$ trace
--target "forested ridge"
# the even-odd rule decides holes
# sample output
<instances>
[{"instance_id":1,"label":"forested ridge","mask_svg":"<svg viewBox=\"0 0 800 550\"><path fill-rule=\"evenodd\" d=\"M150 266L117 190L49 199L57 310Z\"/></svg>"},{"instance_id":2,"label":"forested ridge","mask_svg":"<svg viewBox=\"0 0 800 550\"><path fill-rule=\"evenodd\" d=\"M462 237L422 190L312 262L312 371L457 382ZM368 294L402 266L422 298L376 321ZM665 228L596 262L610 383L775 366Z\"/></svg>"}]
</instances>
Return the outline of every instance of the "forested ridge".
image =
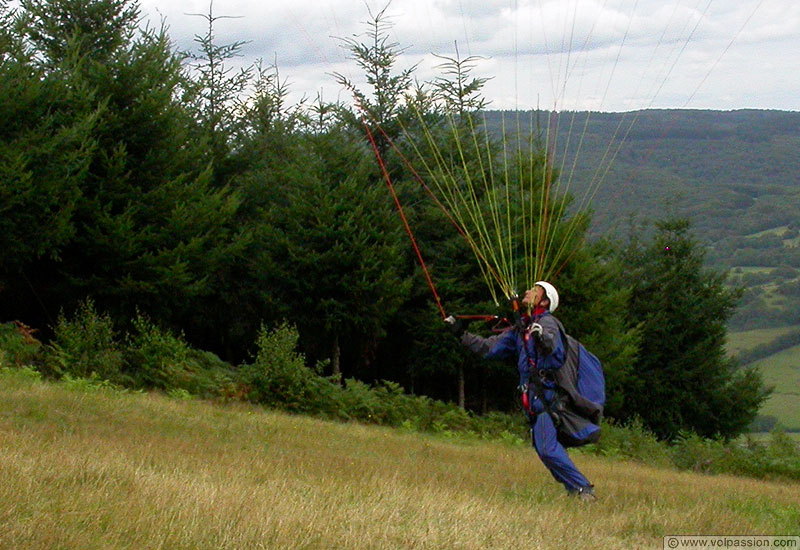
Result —
<instances>
[{"instance_id":1,"label":"forested ridge","mask_svg":"<svg viewBox=\"0 0 800 550\"><path fill-rule=\"evenodd\" d=\"M8 362L31 361L49 376L97 376L128 386L213 394L271 404L279 388L289 401L307 399L315 388L351 387L388 380L391 395L402 391L452 402L477 414L517 408L513 367L466 355L446 329L385 185L387 173L395 185L446 312L508 315L509 304L491 302L472 251L439 208L428 199L407 159L414 158L414 145L430 135L446 162L464 151L448 122L481 135L481 79L472 79L467 66L422 85L395 65L400 46L387 41L387 23L377 14L364 40L343 41L354 63L370 75L364 89L338 76L359 106L318 100L291 106L277 68L258 63L237 73L226 66L240 45L216 42L211 12L208 31L191 54L175 50L166 28L139 27L137 4L128 0L23 0L16 12L0 2L0 240L0 322L19 321L17 334L42 341L39 353L10 347ZM663 440L688 430L707 436L734 437L747 428L768 393L758 372L740 366L724 354L725 331L741 294L724 271L708 268L706 247L690 221L694 211L641 210L652 230L623 237L592 232L588 213L557 210L555 203L536 210L560 223L578 219L555 278L563 303L558 314L566 326L604 361L608 386L607 414L622 422L639 419ZM270 361L298 345L306 364L287 361L287 371L271 371ZM534 140L527 158L537 160L531 171L548 172L548 153ZM657 125L646 114L636 126L643 140ZM489 137L486 151L500 159L502 144ZM591 167L595 149L582 151L579 166ZM476 174L486 167L475 157L464 162ZM611 178L601 188L612 194L623 189ZM491 189L475 200L484 205L492 195ZM471 329L489 334L491 328L477 323ZM308 381L325 375L326 384ZM668 151L663 139L655 150ZM595 217L606 209L594 204Z\"/></svg>"},{"instance_id":2,"label":"forested ridge","mask_svg":"<svg viewBox=\"0 0 800 550\"><path fill-rule=\"evenodd\" d=\"M732 321L734 328L797 324L800 248L798 238L800 227L800 112L755 110L722 111L678 109L614 113L565 112L557 114L560 126L568 129L553 147L563 166L562 178L570 178L573 193L580 196L595 178L604 178L592 202L593 220L590 235L625 239L633 219L653 219L667 214L690 218L700 241L708 249L707 262L720 269L732 269L732 282L751 288L740 305L751 311L747 320L739 314ZM549 113L513 113L487 112L487 123L496 130L504 118L522 122L523 133L546 123ZM607 174L596 173L606 155L615 156ZM576 154L581 162L574 163Z\"/></svg>"}]
</instances>

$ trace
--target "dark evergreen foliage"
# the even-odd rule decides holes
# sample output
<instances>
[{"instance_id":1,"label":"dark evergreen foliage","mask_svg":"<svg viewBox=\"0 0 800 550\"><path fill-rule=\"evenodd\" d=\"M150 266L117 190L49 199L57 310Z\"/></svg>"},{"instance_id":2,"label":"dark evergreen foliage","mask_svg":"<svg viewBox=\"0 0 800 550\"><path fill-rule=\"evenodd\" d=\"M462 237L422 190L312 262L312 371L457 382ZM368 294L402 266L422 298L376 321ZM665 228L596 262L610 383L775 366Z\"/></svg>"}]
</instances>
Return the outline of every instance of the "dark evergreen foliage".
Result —
<instances>
[{"instance_id":1,"label":"dark evergreen foliage","mask_svg":"<svg viewBox=\"0 0 800 550\"><path fill-rule=\"evenodd\" d=\"M739 369L735 361L727 357L725 351L726 321L734 310L739 291L725 286L725 273L712 271L704 266L704 253L689 231L689 222L685 220L658 221L656 236L649 243L633 239L623 256L627 269L624 276L631 288L630 298L625 309L631 324L638 325L641 337L638 355L625 391L624 418L640 417L646 426L662 438L673 439L682 429L705 436L733 437L743 432L755 417L759 406L768 395L760 374L755 369Z\"/></svg>"}]
</instances>

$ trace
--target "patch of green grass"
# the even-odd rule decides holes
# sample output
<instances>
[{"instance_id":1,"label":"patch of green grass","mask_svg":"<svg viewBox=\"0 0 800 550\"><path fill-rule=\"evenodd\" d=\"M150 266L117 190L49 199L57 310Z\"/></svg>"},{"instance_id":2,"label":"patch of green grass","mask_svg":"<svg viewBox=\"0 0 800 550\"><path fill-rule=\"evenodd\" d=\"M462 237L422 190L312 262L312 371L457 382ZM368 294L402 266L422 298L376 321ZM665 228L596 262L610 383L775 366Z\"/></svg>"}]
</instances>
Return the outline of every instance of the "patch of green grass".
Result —
<instances>
[{"instance_id":1,"label":"patch of green grass","mask_svg":"<svg viewBox=\"0 0 800 550\"><path fill-rule=\"evenodd\" d=\"M768 399L760 411L761 415L774 415L787 430L800 430L800 346L795 346L772 355L755 363L762 373L767 384L774 387L773 393Z\"/></svg>"},{"instance_id":2,"label":"patch of green grass","mask_svg":"<svg viewBox=\"0 0 800 550\"><path fill-rule=\"evenodd\" d=\"M727 350L731 355L735 355L743 351L750 350L760 345L768 344L777 338L786 334L800 330L800 325L788 325L783 327L756 329L752 330L731 332L728 335L726 345Z\"/></svg>"},{"instance_id":3,"label":"patch of green grass","mask_svg":"<svg viewBox=\"0 0 800 550\"><path fill-rule=\"evenodd\" d=\"M793 533L796 528L800 523L800 509L796 506L776 506L766 497L762 499L741 499L737 497L731 497L725 504L730 510L745 514L750 517L755 521L767 523L769 522L781 524L786 533Z\"/></svg>"},{"instance_id":4,"label":"patch of green grass","mask_svg":"<svg viewBox=\"0 0 800 550\"><path fill-rule=\"evenodd\" d=\"M773 272L775 268L770 267L758 266L736 266L734 269L734 274L740 270L742 274L751 274L755 273L759 274L763 273L768 274Z\"/></svg>"},{"instance_id":5,"label":"patch of green grass","mask_svg":"<svg viewBox=\"0 0 800 550\"><path fill-rule=\"evenodd\" d=\"M761 371L767 386L774 386L774 392L759 411L760 415L774 416L785 429L792 430L800 430L800 346L794 346L759 360L754 363ZM732 355L751 350L761 345L765 345L783 336L800 330L799 325L788 325L782 327L758 329L745 331L729 332L727 340L727 351Z\"/></svg>"},{"instance_id":6,"label":"patch of green grass","mask_svg":"<svg viewBox=\"0 0 800 550\"><path fill-rule=\"evenodd\" d=\"M768 235L775 235L780 236L789 229L787 225L785 225L772 228L768 229L758 232L750 234L745 236L747 238L756 238Z\"/></svg>"}]
</instances>

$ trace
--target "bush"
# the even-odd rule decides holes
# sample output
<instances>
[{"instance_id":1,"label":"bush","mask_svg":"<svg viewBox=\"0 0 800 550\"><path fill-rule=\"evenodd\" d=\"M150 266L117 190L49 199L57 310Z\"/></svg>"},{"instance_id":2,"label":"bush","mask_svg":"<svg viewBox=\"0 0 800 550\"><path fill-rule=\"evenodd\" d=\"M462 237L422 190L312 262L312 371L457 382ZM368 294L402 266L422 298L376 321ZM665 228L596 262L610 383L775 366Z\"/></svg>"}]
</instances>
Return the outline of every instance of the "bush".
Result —
<instances>
[{"instance_id":1,"label":"bush","mask_svg":"<svg viewBox=\"0 0 800 550\"><path fill-rule=\"evenodd\" d=\"M237 390L233 368L227 363L211 352L189 348L189 358L196 370L192 372L185 389L193 395L205 398L222 398L235 395Z\"/></svg>"},{"instance_id":2,"label":"bush","mask_svg":"<svg viewBox=\"0 0 800 550\"><path fill-rule=\"evenodd\" d=\"M232 374L226 364L213 354L192 349L186 342L182 335L177 336L159 327L142 315L138 315L133 324L133 332L126 335L126 370L135 387L158 389L177 392L184 390L190 394L205 397L222 395L229 391L232 384Z\"/></svg>"},{"instance_id":3,"label":"bush","mask_svg":"<svg viewBox=\"0 0 800 550\"><path fill-rule=\"evenodd\" d=\"M41 373L30 365L17 367L11 367L5 366L0 360L0 378L13 379L29 382L37 382L42 380L42 376Z\"/></svg>"},{"instance_id":4,"label":"bush","mask_svg":"<svg viewBox=\"0 0 800 550\"><path fill-rule=\"evenodd\" d=\"M586 447L587 451L610 457L618 457L640 461L644 463L661 466L666 466L672 464L668 446L664 443L659 441L657 437L645 427L641 419L635 418L625 424L617 424L610 420L605 422L602 426L601 438L597 443Z\"/></svg>"},{"instance_id":5,"label":"bush","mask_svg":"<svg viewBox=\"0 0 800 550\"><path fill-rule=\"evenodd\" d=\"M800 444L793 440L781 429L776 429L771 432L771 438L765 450L768 464L766 469L768 473L780 477L786 477L800 481Z\"/></svg>"},{"instance_id":6,"label":"bush","mask_svg":"<svg viewBox=\"0 0 800 550\"><path fill-rule=\"evenodd\" d=\"M296 351L299 336L295 327L284 323L269 332L262 324L257 339L257 352L252 364L244 364L239 371L239 381L242 386L244 396L252 402L280 408L293 412L330 412L336 409L335 403L338 397L330 380L319 376L319 372L306 367L304 355Z\"/></svg>"},{"instance_id":7,"label":"bush","mask_svg":"<svg viewBox=\"0 0 800 550\"><path fill-rule=\"evenodd\" d=\"M767 445L748 439L744 444L734 443L727 444L720 440L704 439L694 434L681 434L671 446L673 461L678 468L713 474L725 473L760 478L800 479L800 447L783 432L778 430L772 432L771 439Z\"/></svg>"},{"instance_id":8,"label":"bush","mask_svg":"<svg viewBox=\"0 0 800 550\"><path fill-rule=\"evenodd\" d=\"M373 386L354 379L346 379L343 386L338 379L320 376L321 368L312 369L306 366L304 356L296 350L298 331L285 323L270 331L262 327L257 338L257 352L253 362L240 366L238 380L242 395L249 401L292 412L312 414L334 419L363 422L426 431L454 434L458 432L486 438L504 438L520 442L526 431L516 417L499 413L478 417L459 408L455 405L433 400L427 397L407 395L400 385L394 382L382 381Z\"/></svg>"},{"instance_id":9,"label":"bush","mask_svg":"<svg viewBox=\"0 0 800 550\"><path fill-rule=\"evenodd\" d=\"M8 366L20 366L38 363L40 359L42 344L33 336L37 330L31 328L19 321L0 324L0 364Z\"/></svg>"},{"instance_id":10,"label":"bush","mask_svg":"<svg viewBox=\"0 0 800 550\"><path fill-rule=\"evenodd\" d=\"M93 376L116 382L120 381L124 360L122 351L117 342L112 320L108 315L98 314L91 300L87 300L79 306L72 319L68 319L62 311L54 328L54 340L47 346L44 367L46 374L57 377L68 375L77 378L88 378Z\"/></svg>"},{"instance_id":11,"label":"bush","mask_svg":"<svg viewBox=\"0 0 800 550\"><path fill-rule=\"evenodd\" d=\"M89 378L75 377L65 373L61 380L64 387L73 391L91 392L100 391L111 391L120 392L124 390L121 387L114 384L107 379L103 379L93 373Z\"/></svg>"}]
</instances>

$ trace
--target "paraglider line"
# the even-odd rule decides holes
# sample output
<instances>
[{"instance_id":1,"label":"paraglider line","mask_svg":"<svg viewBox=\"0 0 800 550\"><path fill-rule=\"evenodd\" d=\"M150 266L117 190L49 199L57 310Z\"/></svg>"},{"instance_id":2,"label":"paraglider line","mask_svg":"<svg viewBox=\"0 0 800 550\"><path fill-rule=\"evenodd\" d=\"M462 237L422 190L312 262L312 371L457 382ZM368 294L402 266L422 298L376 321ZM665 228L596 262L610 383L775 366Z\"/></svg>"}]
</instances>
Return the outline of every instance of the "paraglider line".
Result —
<instances>
[{"instance_id":1,"label":"paraglider line","mask_svg":"<svg viewBox=\"0 0 800 550\"><path fill-rule=\"evenodd\" d=\"M429 287L434 297L438 309L443 319L447 317L439 296L416 240L414 236L390 176L383 160L376 142L367 122L363 121L369 141L377 160L386 183L391 193L398 211L410 240Z\"/></svg>"}]
</instances>

